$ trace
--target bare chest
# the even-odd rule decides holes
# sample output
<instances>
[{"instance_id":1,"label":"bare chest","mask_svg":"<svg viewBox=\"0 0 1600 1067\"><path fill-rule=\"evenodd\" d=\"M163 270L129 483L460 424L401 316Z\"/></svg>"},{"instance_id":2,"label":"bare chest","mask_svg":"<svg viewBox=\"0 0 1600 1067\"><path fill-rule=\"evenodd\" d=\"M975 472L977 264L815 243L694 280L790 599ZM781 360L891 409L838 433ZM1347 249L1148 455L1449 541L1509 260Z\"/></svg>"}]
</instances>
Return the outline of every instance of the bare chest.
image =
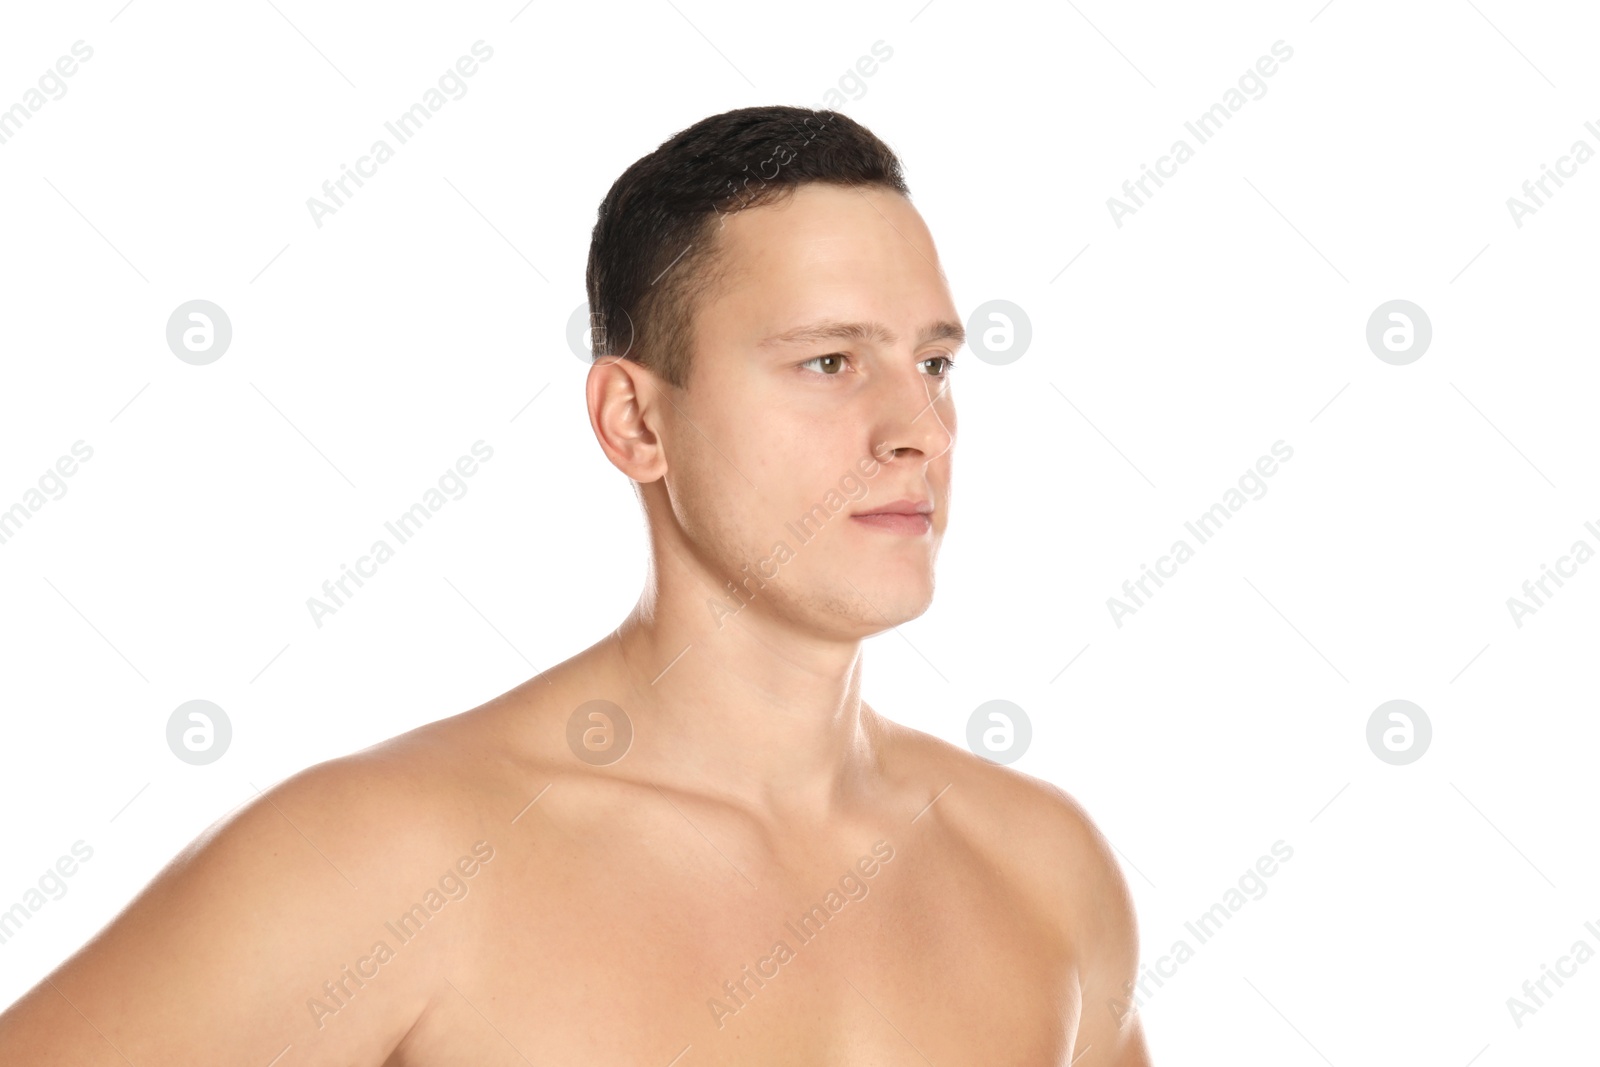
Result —
<instances>
[{"instance_id":1,"label":"bare chest","mask_svg":"<svg viewBox=\"0 0 1600 1067\"><path fill-rule=\"evenodd\" d=\"M478 918L473 950L393 1059L410 1067L459 1062L709 1065L754 1062L797 1066L998 1062L1030 1067L1069 1063L1081 1005L1070 952L996 874L962 853L883 841L849 857L785 868L685 861L684 857L623 851L572 863L560 880L535 865L501 869L502 881Z\"/></svg>"}]
</instances>

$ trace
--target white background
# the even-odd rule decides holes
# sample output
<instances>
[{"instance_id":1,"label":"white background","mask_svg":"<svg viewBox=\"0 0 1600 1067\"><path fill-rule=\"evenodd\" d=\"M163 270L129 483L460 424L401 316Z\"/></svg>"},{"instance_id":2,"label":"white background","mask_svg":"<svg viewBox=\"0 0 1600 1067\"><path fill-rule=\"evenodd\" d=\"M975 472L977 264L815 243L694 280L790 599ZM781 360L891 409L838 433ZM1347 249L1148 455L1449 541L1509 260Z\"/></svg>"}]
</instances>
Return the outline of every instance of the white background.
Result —
<instances>
[{"instance_id":1,"label":"white background","mask_svg":"<svg viewBox=\"0 0 1600 1067\"><path fill-rule=\"evenodd\" d=\"M976 705L1004 697L1032 718L1033 745L1014 766L1060 784L1085 804L1123 857L1151 965L1279 839L1294 855L1142 1008L1156 1059L1302 1064L1567 1062L1592 1050L1600 961L1588 963L1519 1029L1505 1001L1600 923L1600 868L1594 855L1598 561L1586 565L1518 628L1505 602L1597 525L1594 300L1600 160L1588 163L1518 228L1505 202L1600 122L1595 11L1582 3L1230 4L840 3L768 8L741 3L338 5L113 0L88 5L7 5L0 30L0 108L15 104L80 39L95 54L1 149L0 508L11 507L80 438L94 455L0 552L3 748L0 908L11 906L80 838L94 855L0 952L0 1004L12 1000L89 937L205 825L294 771L477 704L599 639L630 610L643 577L644 535L632 493L596 447L581 404L585 365L568 347L596 205L624 167L700 117L758 103L816 106L877 40L894 50L843 109L899 152L964 316L994 298L1025 309L1033 343L1013 364L961 359L955 504L931 611L869 645L867 699L892 717L961 744ZM456 499L320 629L305 605L480 438L495 451ZM495 53L412 141L318 229L305 206L481 38ZM1294 457L1120 629L1105 605L1281 439ZM232 320L232 347L209 367L180 363L164 340L168 315L197 297L217 302ZM166 748L167 716L195 697L222 705L235 734L220 762L189 767ZM1395 697L1426 709L1434 740L1420 761L1391 767L1367 748L1368 716ZM1414 364L1382 363L1364 340L1372 310L1400 297L1427 311L1434 340ZM1184 131L1281 39L1294 54L1207 144ZM1196 155L1119 228L1105 202L1182 136Z\"/></svg>"}]
</instances>

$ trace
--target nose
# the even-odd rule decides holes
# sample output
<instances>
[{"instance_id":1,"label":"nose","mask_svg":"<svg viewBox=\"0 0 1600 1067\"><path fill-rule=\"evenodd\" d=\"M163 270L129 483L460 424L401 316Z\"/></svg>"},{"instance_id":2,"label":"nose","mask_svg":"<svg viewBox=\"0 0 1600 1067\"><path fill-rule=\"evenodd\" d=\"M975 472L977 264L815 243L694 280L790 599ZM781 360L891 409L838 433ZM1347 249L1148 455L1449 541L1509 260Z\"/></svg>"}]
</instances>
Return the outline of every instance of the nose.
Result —
<instances>
[{"instance_id":1,"label":"nose","mask_svg":"<svg viewBox=\"0 0 1600 1067\"><path fill-rule=\"evenodd\" d=\"M922 373L918 366L911 367L909 374L915 376L895 375L882 386L887 395L882 397L880 410L884 413L873 439L873 455L880 462L886 463L900 458L902 454L916 453L911 458L926 464L946 454L954 444L954 410L949 380Z\"/></svg>"}]
</instances>

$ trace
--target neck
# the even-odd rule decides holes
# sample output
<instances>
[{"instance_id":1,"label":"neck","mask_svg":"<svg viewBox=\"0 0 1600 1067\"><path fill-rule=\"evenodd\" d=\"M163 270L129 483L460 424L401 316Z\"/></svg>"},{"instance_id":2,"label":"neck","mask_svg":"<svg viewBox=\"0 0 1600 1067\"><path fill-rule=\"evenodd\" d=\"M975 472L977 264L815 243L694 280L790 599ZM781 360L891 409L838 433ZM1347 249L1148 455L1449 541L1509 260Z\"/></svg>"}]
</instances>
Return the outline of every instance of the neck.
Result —
<instances>
[{"instance_id":1,"label":"neck","mask_svg":"<svg viewBox=\"0 0 1600 1067\"><path fill-rule=\"evenodd\" d=\"M649 583L634 610L615 631L608 650L636 733L627 771L642 778L715 794L746 809L776 817L823 818L847 798L871 752L876 719L860 702L861 642L828 638L771 612L758 596L731 615L710 611L706 600L717 598L711 579L684 566L663 567L658 556Z\"/></svg>"}]
</instances>

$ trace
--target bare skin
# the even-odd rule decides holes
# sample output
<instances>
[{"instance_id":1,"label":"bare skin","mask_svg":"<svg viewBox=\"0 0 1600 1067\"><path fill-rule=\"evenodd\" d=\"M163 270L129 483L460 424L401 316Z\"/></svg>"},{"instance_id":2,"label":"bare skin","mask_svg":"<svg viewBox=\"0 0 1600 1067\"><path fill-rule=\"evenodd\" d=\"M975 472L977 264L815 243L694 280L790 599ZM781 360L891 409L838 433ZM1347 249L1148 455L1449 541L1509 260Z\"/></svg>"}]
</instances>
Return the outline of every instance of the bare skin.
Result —
<instances>
[{"instance_id":1,"label":"bare skin","mask_svg":"<svg viewBox=\"0 0 1600 1067\"><path fill-rule=\"evenodd\" d=\"M227 816L178 857L107 928L0 1017L0 1061L36 1064L611 1064L1007 1064L1142 1067L1150 1062L1137 1017L1117 1012L1138 960L1133 906L1111 850L1082 809L1060 789L884 719L861 699L863 639L926 611L949 507L955 414L946 363L961 341L927 326L959 322L926 225L907 201L891 192L805 185L789 201L728 215L718 235L738 270L697 312L692 379L679 390L630 360L600 360L590 372L587 400L596 437L609 459L638 486L650 523L651 577L637 606L612 635L487 704L297 775ZM819 320L881 323L893 337L763 345L764 339ZM852 517L904 498L933 503L926 531L903 532ZM793 525L809 511L817 521L800 537Z\"/></svg>"}]
</instances>

